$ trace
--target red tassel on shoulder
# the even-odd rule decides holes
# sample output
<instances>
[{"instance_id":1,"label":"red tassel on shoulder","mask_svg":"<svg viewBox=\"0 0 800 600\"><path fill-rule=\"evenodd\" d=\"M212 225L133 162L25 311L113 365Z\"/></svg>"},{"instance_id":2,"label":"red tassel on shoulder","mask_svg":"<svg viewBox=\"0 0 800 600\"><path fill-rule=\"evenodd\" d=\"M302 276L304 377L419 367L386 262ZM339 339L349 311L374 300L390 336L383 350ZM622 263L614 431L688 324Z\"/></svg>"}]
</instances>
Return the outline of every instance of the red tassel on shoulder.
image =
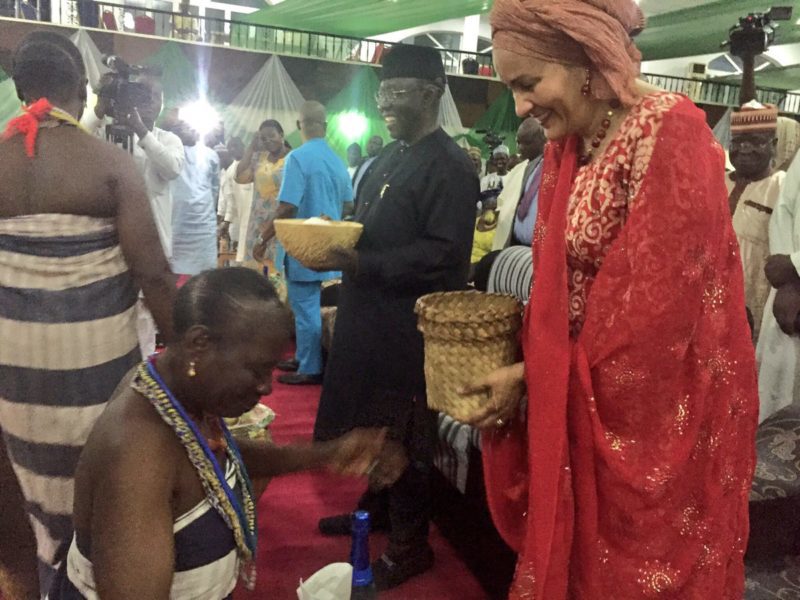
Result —
<instances>
[{"instance_id":1,"label":"red tassel on shoulder","mask_svg":"<svg viewBox=\"0 0 800 600\"><path fill-rule=\"evenodd\" d=\"M37 101L27 106L23 106L24 114L11 120L8 124L2 137L4 141L17 134L21 134L25 136L24 142L27 156L31 158L35 157L35 144L39 128L39 123L52 111L53 107L46 98L42 98Z\"/></svg>"}]
</instances>

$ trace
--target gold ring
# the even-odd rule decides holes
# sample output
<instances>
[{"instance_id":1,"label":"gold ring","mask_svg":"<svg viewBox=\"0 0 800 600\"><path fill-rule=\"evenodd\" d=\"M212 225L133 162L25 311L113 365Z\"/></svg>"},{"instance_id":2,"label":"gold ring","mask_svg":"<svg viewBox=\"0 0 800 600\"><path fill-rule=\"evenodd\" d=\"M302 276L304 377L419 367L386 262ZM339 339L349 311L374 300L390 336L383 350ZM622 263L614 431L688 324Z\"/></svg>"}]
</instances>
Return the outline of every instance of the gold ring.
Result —
<instances>
[{"instance_id":1,"label":"gold ring","mask_svg":"<svg viewBox=\"0 0 800 600\"><path fill-rule=\"evenodd\" d=\"M506 424L504 420L501 418L497 418L496 420L496 424L498 427L502 427Z\"/></svg>"}]
</instances>

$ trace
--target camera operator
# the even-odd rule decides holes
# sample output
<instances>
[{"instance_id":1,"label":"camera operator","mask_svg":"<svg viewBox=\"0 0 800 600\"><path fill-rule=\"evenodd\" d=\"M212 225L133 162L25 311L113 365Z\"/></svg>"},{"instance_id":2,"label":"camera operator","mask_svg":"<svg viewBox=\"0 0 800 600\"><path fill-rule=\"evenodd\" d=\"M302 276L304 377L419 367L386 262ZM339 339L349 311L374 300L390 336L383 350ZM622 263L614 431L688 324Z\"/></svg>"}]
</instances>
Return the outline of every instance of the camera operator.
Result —
<instances>
[{"instance_id":1,"label":"camera operator","mask_svg":"<svg viewBox=\"0 0 800 600\"><path fill-rule=\"evenodd\" d=\"M133 134L132 153L136 163L145 180L149 200L165 255L172 261L172 199L170 183L181 174L185 158L183 145L178 136L155 126L155 122L162 110L163 94L161 82L158 77L148 75L139 79L150 91L149 99L133 108L130 114L119 115L116 124L127 127ZM137 308L137 331L143 356L148 356L155 351L156 326L152 316L140 298ZM105 126L109 123L112 110L112 99L100 93L94 111L85 111L82 124L99 137L105 137ZM111 81L111 75L106 75L101 81L100 90Z\"/></svg>"}]
</instances>

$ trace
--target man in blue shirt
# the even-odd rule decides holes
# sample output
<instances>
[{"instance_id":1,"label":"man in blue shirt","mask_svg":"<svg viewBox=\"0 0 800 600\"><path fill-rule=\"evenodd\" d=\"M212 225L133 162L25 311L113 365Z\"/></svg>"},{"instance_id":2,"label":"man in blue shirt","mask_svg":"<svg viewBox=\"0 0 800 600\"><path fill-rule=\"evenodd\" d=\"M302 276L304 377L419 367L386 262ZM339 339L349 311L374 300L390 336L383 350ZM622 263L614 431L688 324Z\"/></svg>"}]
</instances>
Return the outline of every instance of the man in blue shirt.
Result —
<instances>
[{"instance_id":1,"label":"man in blue shirt","mask_svg":"<svg viewBox=\"0 0 800 600\"><path fill-rule=\"evenodd\" d=\"M327 127L325 107L317 102L307 102L302 106L297 124L305 143L286 157L279 198L280 204L274 218L306 218L326 216L334 220L341 220L345 203L353 202L353 194L351 181L343 161L332 151L325 140ZM321 282L338 277L336 272L319 273L305 268L295 259L287 255L284 263L289 303L295 315L297 351L297 372L282 375L277 378L282 383L296 385L322 384L320 289ZM274 223L271 219L263 224L261 238L257 246L264 246L275 234Z\"/></svg>"}]
</instances>

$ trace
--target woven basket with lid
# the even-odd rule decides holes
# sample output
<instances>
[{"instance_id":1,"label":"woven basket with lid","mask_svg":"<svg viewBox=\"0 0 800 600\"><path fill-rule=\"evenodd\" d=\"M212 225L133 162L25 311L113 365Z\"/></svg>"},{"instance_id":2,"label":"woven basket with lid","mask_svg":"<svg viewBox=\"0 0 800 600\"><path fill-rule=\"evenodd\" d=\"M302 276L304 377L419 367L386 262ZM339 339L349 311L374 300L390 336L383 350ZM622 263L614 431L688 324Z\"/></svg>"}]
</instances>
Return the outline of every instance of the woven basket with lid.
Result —
<instances>
[{"instance_id":1,"label":"woven basket with lid","mask_svg":"<svg viewBox=\"0 0 800 600\"><path fill-rule=\"evenodd\" d=\"M467 291L436 293L423 296L417 302L415 310L418 316L418 329L423 333L425 349L425 373L429 408L443 412L460 421L468 421L491 402L490 395L485 392L465 396L459 395L458 390L500 367L511 365L517 360L519 352L518 333L522 324L522 305L515 296Z\"/></svg>"}]
</instances>

